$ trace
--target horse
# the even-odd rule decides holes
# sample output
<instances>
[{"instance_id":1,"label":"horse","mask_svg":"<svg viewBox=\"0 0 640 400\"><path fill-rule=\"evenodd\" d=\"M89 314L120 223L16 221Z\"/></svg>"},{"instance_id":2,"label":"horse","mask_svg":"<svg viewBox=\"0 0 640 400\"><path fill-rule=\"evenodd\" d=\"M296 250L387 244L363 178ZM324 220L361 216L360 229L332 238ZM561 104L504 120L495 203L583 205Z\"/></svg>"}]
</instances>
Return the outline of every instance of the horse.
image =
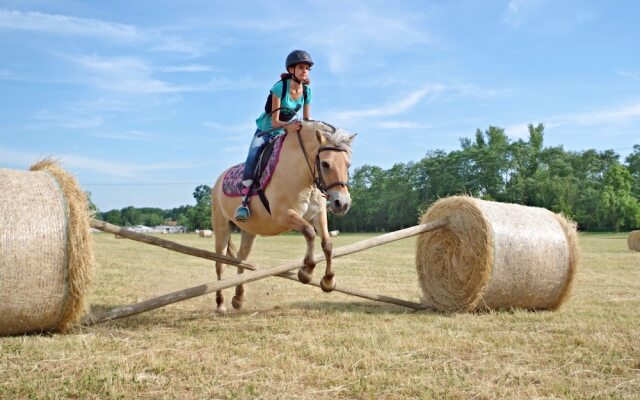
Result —
<instances>
[{"instance_id":1,"label":"horse","mask_svg":"<svg viewBox=\"0 0 640 400\"><path fill-rule=\"evenodd\" d=\"M304 266L298 270L298 279L303 283L310 283L316 263L313 254L316 235L320 235L322 248L326 261L325 274L321 280L321 289L326 292L332 291L336 285L331 259L332 249L327 220L327 203L335 215L344 215L349 210L351 203L348 181L351 153L351 143L356 135L321 121L305 120L298 131L291 125L286 128L286 132L277 166L264 193L270 205L270 212L257 198L253 198L251 204L251 217L245 222L234 221L234 214L241 201L241 197L229 197L223 191L223 180L229 168L219 176L211 191L212 223L215 239L215 253L226 254L247 260L257 235L272 236L291 230L300 231L306 240L307 247L303 262ZM244 285L237 285L231 302L235 309L241 309L244 301ZM231 241L231 233L234 225L241 229L241 243L237 254L233 254L234 250ZM216 291L217 312L226 313L222 291ZM222 278L223 263L216 261L216 271L218 280ZM238 274L244 270L238 267Z\"/></svg>"}]
</instances>

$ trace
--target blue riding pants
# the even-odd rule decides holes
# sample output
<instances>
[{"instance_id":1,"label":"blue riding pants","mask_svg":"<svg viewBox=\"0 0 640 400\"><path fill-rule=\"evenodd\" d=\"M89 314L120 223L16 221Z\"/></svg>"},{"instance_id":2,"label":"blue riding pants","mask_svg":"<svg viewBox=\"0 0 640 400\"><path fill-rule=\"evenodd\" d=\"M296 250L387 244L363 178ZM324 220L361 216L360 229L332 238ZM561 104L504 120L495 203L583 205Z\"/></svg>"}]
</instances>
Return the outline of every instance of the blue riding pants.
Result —
<instances>
[{"instance_id":1,"label":"blue riding pants","mask_svg":"<svg viewBox=\"0 0 640 400\"><path fill-rule=\"evenodd\" d=\"M271 135L267 134L262 134L262 131L256 130L252 141L250 147L245 163L243 174L243 180L253 179L259 155L269 141Z\"/></svg>"}]
</instances>

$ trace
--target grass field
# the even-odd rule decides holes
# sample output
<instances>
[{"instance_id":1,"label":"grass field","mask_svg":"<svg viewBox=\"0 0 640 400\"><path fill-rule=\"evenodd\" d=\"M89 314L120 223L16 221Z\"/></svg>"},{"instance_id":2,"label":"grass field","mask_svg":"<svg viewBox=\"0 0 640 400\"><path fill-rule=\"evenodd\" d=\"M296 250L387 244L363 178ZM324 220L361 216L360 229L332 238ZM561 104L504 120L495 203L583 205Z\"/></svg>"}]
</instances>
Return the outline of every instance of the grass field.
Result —
<instances>
[{"instance_id":1,"label":"grass field","mask_svg":"<svg viewBox=\"0 0 640 400\"><path fill-rule=\"evenodd\" d=\"M105 399L180 399L327 398L387 399L436 398L486 399L505 398L640 398L640 254L627 251L625 234L584 234L580 236L582 259L570 300L558 312L532 312L520 311L446 315L415 311L335 293L326 294L317 289L279 278L269 278L248 285L245 309L223 316L215 314L215 293L125 319L89 327L81 327L63 335L35 335L0 338L0 398ZM90 304L94 310L102 310L215 280L214 263L104 234L94 234L97 268ZM415 301L420 299L414 266L415 237L335 260L338 284ZM298 234L258 239L250 261L267 268L303 256L304 240ZM211 250L213 241L188 234L169 236L171 240ZM341 235L333 239L337 247L374 235ZM229 309L233 288L224 291ZM315 276L320 276L325 265L319 264ZM235 268L228 268L227 275L235 274Z\"/></svg>"}]
</instances>

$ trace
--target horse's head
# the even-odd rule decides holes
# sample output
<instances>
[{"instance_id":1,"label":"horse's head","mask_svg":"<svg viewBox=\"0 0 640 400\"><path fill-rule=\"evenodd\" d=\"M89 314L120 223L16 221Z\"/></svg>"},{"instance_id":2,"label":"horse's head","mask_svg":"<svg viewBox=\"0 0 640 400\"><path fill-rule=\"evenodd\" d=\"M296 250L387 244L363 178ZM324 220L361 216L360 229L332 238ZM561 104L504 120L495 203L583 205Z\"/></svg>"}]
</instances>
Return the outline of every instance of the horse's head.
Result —
<instances>
[{"instance_id":1,"label":"horse's head","mask_svg":"<svg viewBox=\"0 0 640 400\"><path fill-rule=\"evenodd\" d=\"M337 129L330 125L319 121L313 121L303 123L303 130L308 129L314 129L316 138L319 145L317 156L315 162L315 174L316 184L320 190L326 194L329 205L334 213L341 215L345 214L348 210L351 204L351 199L348 184L349 175L348 171L351 163L351 145L352 141L356 135L345 131L341 129Z\"/></svg>"}]
</instances>

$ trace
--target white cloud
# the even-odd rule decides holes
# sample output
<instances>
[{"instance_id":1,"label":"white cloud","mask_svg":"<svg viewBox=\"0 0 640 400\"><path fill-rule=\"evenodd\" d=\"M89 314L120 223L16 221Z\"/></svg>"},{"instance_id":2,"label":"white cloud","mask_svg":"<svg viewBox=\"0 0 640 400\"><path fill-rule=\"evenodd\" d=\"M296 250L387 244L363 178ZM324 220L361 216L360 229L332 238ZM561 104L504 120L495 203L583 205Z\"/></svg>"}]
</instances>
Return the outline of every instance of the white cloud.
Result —
<instances>
[{"instance_id":1,"label":"white cloud","mask_svg":"<svg viewBox=\"0 0 640 400\"><path fill-rule=\"evenodd\" d=\"M421 26L423 22L418 14L401 14L391 11L387 8L374 9L368 2L363 4L355 3L349 3L350 12L342 13L325 13L326 18L318 18L307 28L310 32L307 42L313 47L321 50L329 60L329 69L334 73L343 73L349 68L374 62L376 53L392 52L432 43L433 37Z\"/></svg>"},{"instance_id":2,"label":"white cloud","mask_svg":"<svg viewBox=\"0 0 640 400\"><path fill-rule=\"evenodd\" d=\"M13 74L9 69L5 68L0 68L0 79L11 79L13 76Z\"/></svg>"},{"instance_id":3,"label":"white cloud","mask_svg":"<svg viewBox=\"0 0 640 400\"><path fill-rule=\"evenodd\" d=\"M332 113L332 116L336 119L342 121L352 119L372 117L381 117L398 115L414 107L421 100L431 92L430 88L424 88L413 92L398 101L391 101L384 105L377 107L358 110L339 112Z\"/></svg>"},{"instance_id":4,"label":"white cloud","mask_svg":"<svg viewBox=\"0 0 640 400\"><path fill-rule=\"evenodd\" d=\"M573 6L565 7L549 0L513 0L508 3L502 22L514 29L525 27L535 20L535 31L540 32L546 32L559 33L568 31L577 26L592 22L597 17L592 12L586 9L581 9ZM578 2L581 7L586 7L585 5Z\"/></svg>"},{"instance_id":5,"label":"white cloud","mask_svg":"<svg viewBox=\"0 0 640 400\"><path fill-rule=\"evenodd\" d=\"M571 124L582 125L617 124L625 123L629 121L640 117L640 103L633 104L600 110L595 110L591 112L569 114L552 118L550 118L550 122L556 126L567 125Z\"/></svg>"},{"instance_id":6,"label":"white cloud","mask_svg":"<svg viewBox=\"0 0 640 400\"><path fill-rule=\"evenodd\" d=\"M99 115L79 115L75 113L67 114L63 112L56 112L46 109L35 112L32 118L36 123L38 125L43 125L47 127L60 127L72 129L83 129L100 126L104 123L104 118Z\"/></svg>"},{"instance_id":7,"label":"white cloud","mask_svg":"<svg viewBox=\"0 0 640 400\"><path fill-rule=\"evenodd\" d=\"M71 16L52 14L46 14L38 12L25 12L0 9L0 28L34 31L59 34L86 35L99 36L122 41L137 41L142 39L143 35L139 30L132 26L123 24L111 23L89 18L80 18Z\"/></svg>"},{"instance_id":8,"label":"white cloud","mask_svg":"<svg viewBox=\"0 0 640 400\"><path fill-rule=\"evenodd\" d=\"M172 66L159 67L160 72L176 73L185 72L189 73L212 72L220 70L212 66L193 64L188 65Z\"/></svg>"},{"instance_id":9,"label":"white cloud","mask_svg":"<svg viewBox=\"0 0 640 400\"><path fill-rule=\"evenodd\" d=\"M505 127L505 132L510 138L524 139L528 138L529 134L528 127L528 123L519 123L521 124L516 124ZM545 125L548 129L550 127Z\"/></svg>"},{"instance_id":10,"label":"white cloud","mask_svg":"<svg viewBox=\"0 0 640 400\"><path fill-rule=\"evenodd\" d=\"M537 119L545 125L545 128L552 128L564 126L596 126L603 125L618 126L640 118L640 103L625 105L616 107L579 113L572 113ZM528 123L518 123L505 128L506 133L511 137L516 138L524 138L528 137Z\"/></svg>"},{"instance_id":11,"label":"white cloud","mask_svg":"<svg viewBox=\"0 0 640 400\"><path fill-rule=\"evenodd\" d=\"M415 122L409 121L389 121L383 121L373 124L376 127L382 129L390 130L413 129L428 129L432 127L428 125L421 125Z\"/></svg>"},{"instance_id":12,"label":"white cloud","mask_svg":"<svg viewBox=\"0 0 640 400\"><path fill-rule=\"evenodd\" d=\"M422 12L403 12L394 7L369 1L351 0L339 6L347 12L336 11L336 3L320 1L308 1L304 3L305 13L313 18L283 18L281 9L289 4L267 3L266 7L256 4L255 8L264 7L252 14L261 16L257 18L245 15L241 18L234 18L215 21L216 26L234 29L242 35L252 34L257 36L260 41L282 48L282 43L286 43L285 48L303 48L312 52L314 57L316 53L321 53L326 59L328 70L337 74L345 72L347 68L375 63L382 63L389 53L418 47L432 43L434 38L425 28L425 21ZM290 32L304 32L296 37L292 37ZM421 5L421 9L429 8Z\"/></svg>"},{"instance_id":13,"label":"white cloud","mask_svg":"<svg viewBox=\"0 0 640 400\"><path fill-rule=\"evenodd\" d=\"M175 86L169 83L152 77L154 71L152 66L142 59L134 57L120 57L106 58L95 55L85 55L81 56L65 56L65 58L81 68L88 77L86 83L90 84L102 90L111 91L146 94L181 92L199 90L197 87L183 86Z\"/></svg>"},{"instance_id":14,"label":"white cloud","mask_svg":"<svg viewBox=\"0 0 640 400\"><path fill-rule=\"evenodd\" d=\"M112 178L124 178L131 179L147 172L162 171L173 171L179 169L190 169L197 166L192 163L168 162L139 164L133 163L126 163L108 160L102 160L69 153L63 153L55 154L40 152L24 152L0 147L0 158L3 165L14 165L21 168L25 168L43 158L50 157L58 161L67 170L73 173L81 173L83 172L96 173Z\"/></svg>"},{"instance_id":15,"label":"white cloud","mask_svg":"<svg viewBox=\"0 0 640 400\"><path fill-rule=\"evenodd\" d=\"M155 30L143 30L131 25L104 21L98 19L77 17L73 16L56 14L49 14L38 12L26 12L4 9L0 9L0 29L6 29L41 32L60 35L72 35L90 37L97 37L109 40L114 40L129 45L139 45L144 44L153 51L183 53L192 56L199 56L203 51L199 43L192 40L186 40L180 37L167 35Z\"/></svg>"},{"instance_id":16,"label":"white cloud","mask_svg":"<svg viewBox=\"0 0 640 400\"><path fill-rule=\"evenodd\" d=\"M401 93L395 93L390 97L401 99L391 101L381 106L356 110L337 112L331 112L332 118L342 121L353 119L364 118L386 117L399 115L413 108L427 97L431 100L447 93L451 93L457 95L471 96L484 98L504 95L504 92L493 90L486 90L470 85L455 85L433 84L428 84L413 91L408 95ZM410 122L404 122L405 127ZM378 126L382 127L378 122Z\"/></svg>"},{"instance_id":17,"label":"white cloud","mask_svg":"<svg viewBox=\"0 0 640 400\"><path fill-rule=\"evenodd\" d=\"M538 13L540 6L548 0L513 0L508 3L506 12L504 16L502 22L514 28L518 28Z\"/></svg>"},{"instance_id":18,"label":"white cloud","mask_svg":"<svg viewBox=\"0 0 640 400\"><path fill-rule=\"evenodd\" d=\"M98 138L120 140L124 141L149 142L156 141L159 137L159 135L154 133L138 131L139 130L129 130L124 132L118 133L102 133L94 134L91 136Z\"/></svg>"},{"instance_id":19,"label":"white cloud","mask_svg":"<svg viewBox=\"0 0 640 400\"><path fill-rule=\"evenodd\" d=\"M637 73L625 70L615 70L614 72L621 77L630 79L635 80L636 80L640 79L640 75Z\"/></svg>"},{"instance_id":20,"label":"white cloud","mask_svg":"<svg viewBox=\"0 0 640 400\"><path fill-rule=\"evenodd\" d=\"M255 132L256 128L255 123L229 124L222 124L220 123L207 121L202 125L213 130L217 132L230 133L239 133L244 134L245 140L250 140L251 135Z\"/></svg>"},{"instance_id":21,"label":"white cloud","mask_svg":"<svg viewBox=\"0 0 640 400\"><path fill-rule=\"evenodd\" d=\"M187 169L194 168L195 164L190 163L168 162L139 164L129 163L125 163L107 160L100 160L72 154L61 154L56 156L63 163L70 169L88 171L102 174L106 176L118 178L133 178L146 172L163 171L173 171L177 169Z\"/></svg>"}]
</instances>

